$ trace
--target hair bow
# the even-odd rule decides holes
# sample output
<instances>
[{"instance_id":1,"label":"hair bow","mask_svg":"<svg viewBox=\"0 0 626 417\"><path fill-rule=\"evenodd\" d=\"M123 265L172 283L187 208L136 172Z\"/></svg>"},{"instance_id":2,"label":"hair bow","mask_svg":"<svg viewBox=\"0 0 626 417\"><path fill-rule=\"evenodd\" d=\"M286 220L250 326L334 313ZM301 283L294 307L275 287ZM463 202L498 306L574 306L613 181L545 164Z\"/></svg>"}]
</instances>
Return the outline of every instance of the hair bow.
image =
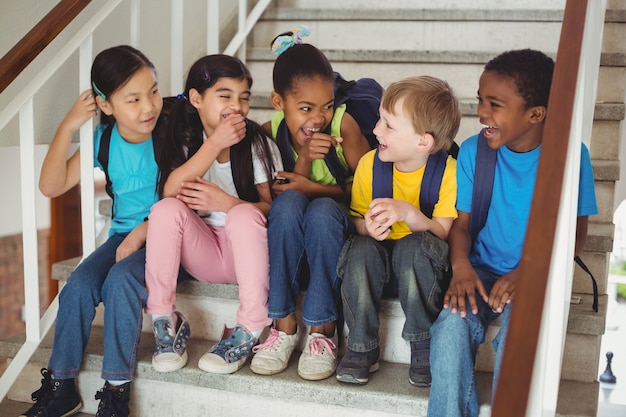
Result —
<instances>
[{"instance_id":1,"label":"hair bow","mask_svg":"<svg viewBox=\"0 0 626 417\"><path fill-rule=\"evenodd\" d=\"M302 38L310 35L311 32L309 28L301 25L298 25L293 31L291 35L282 35L277 37L274 41L272 45L272 51L275 55L279 55L294 45L302 43Z\"/></svg>"}]
</instances>

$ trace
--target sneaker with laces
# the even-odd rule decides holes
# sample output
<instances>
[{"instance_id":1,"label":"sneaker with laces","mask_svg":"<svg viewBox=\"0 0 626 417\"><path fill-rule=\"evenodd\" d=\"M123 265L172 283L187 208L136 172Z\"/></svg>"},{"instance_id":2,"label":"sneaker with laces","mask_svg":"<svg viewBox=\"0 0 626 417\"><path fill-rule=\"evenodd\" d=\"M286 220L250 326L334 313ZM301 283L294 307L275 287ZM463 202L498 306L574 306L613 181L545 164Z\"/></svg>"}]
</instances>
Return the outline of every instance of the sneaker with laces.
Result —
<instances>
[{"instance_id":1,"label":"sneaker with laces","mask_svg":"<svg viewBox=\"0 0 626 417\"><path fill-rule=\"evenodd\" d=\"M337 349L336 345L331 338L319 333L313 333L308 336L306 346L299 359L298 368L298 374L302 379L315 381L325 379L329 377L334 373L337 366Z\"/></svg>"},{"instance_id":2,"label":"sneaker with laces","mask_svg":"<svg viewBox=\"0 0 626 417\"><path fill-rule=\"evenodd\" d=\"M199 368L209 373L227 374L234 373L243 366L245 362L252 352L252 348L256 345L258 339L241 325L237 325L233 328L229 328L225 326L220 341L201 357L198 364Z\"/></svg>"},{"instance_id":3,"label":"sneaker with laces","mask_svg":"<svg viewBox=\"0 0 626 417\"><path fill-rule=\"evenodd\" d=\"M411 362L409 370L409 381L412 385L420 387L430 387L432 379L431 375L429 358L430 354L430 339L416 342L410 342L411 352Z\"/></svg>"},{"instance_id":4,"label":"sneaker with laces","mask_svg":"<svg viewBox=\"0 0 626 417\"><path fill-rule=\"evenodd\" d=\"M369 352L356 352L347 348L345 353L337 368L337 372L336 377L338 381L343 382L363 385L367 383L369 379L369 373L377 371L379 368L378 358L380 353L379 346Z\"/></svg>"},{"instance_id":5,"label":"sneaker with laces","mask_svg":"<svg viewBox=\"0 0 626 417\"><path fill-rule=\"evenodd\" d=\"M82 406L82 401L75 387L75 379L71 379L55 380L52 376L47 368L42 368L40 372L43 376L40 389L32 393L31 397L35 404L28 410L19 417L33 417L37 416L58 417L66 417L77 413Z\"/></svg>"},{"instance_id":6,"label":"sneaker with laces","mask_svg":"<svg viewBox=\"0 0 626 417\"><path fill-rule=\"evenodd\" d=\"M96 417L128 417L130 413L129 409L130 391L130 382L117 386L112 385L106 380L104 387L97 392L95 396L95 400L100 400L96 415Z\"/></svg>"},{"instance_id":7,"label":"sneaker with laces","mask_svg":"<svg viewBox=\"0 0 626 417\"><path fill-rule=\"evenodd\" d=\"M186 350L188 341L190 337L190 330L189 323L180 312L174 312L178 319L178 328L174 330L171 321L165 318L161 319L155 321L152 326L155 337L156 347L152 360L152 364L155 370L159 372L171 372L182 368L187 363L187 354Z\"/></svg>"},{"instance_id":8,"label":"sneaker with laces","mask_svg":"<svg viewBox=\"0 0 626 417\"><path fill-rule=\"evenodd\" d=\"M295 348L297 341L297 333L289 335L272 327L270 333L265 342L254 347L252 350L255 354L252 359L250 369L255 373L262 375L273 375L281 372L286 369L291 355Z\"/></svg>"}]
</instances>

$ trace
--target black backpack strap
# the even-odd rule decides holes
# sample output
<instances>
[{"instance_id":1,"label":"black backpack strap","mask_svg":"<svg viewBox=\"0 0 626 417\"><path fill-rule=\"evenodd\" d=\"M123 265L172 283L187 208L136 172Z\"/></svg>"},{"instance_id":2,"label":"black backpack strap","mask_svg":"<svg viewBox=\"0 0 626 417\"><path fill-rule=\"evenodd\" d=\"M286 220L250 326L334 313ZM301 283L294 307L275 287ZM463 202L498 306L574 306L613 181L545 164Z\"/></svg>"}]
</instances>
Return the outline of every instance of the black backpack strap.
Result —
<instances>
[{"instance_id":1,"label":"black backpack strap","mask_svg":"<svg viewBox=\"0 0 626 417\"><path fill-rule=\"evenodd\" d=\"M108 170L109 152L113 124L109 124L105 129L101 137L100 142L100 146L98 151L97 160L101 165L105 174L106 182L105 189L110 198L113 199L113 193L112 184L110 179Z\"/></svg>"},{"instance_id":2,"label":"black backpack strap","mask_svg":"<svg viewBox=\"0 0 626 417\"><path fill-rule=\"evenodd\" d=\"M278 127L276 136L275 140L280 151L283 164L284 170L288 172L293 172L295 165L295 159L294 159L291 147L291 142L289 136L289 131L287 127L284 118L280 123Z\"/></svg>"},{"instance_id":3,"label":"black backpack strap","mask_svg":"<svg viewBox=\"0 0 626 417\"><path fill-rule=\"evenodd\" d=\"M377 149L374 156L372 187L372 199L381 198L393 198L393 162L384 162L379 159L379 152Z\"/></svg>"},{"instance_id":4,"label":"black backpack strap","mask_svg":"<svg viewBox=\"0 0 626 417\"><path fill-rule=\"evenodd\" d=\"M474 242L479 232L485 225L488 212L491 201L497 157L497 151L489 147L482 130L478 138L473 189L470 227L470 231L472 238L472 242Z\"/></svg>"},{"instance_id":5,"label":"black backpack strap","mask_svg":"<svg viewBox=\"0 0 626 417\"><path fill-rule=\"evenodd\" d=\"M593 291L593 305L592 307L595 312L598 312L598 291L597 282L595 278L587 266L582 260L579 256L575 256L574 260L590 277L592 281Z\"/></svg>"},{"instance_id":6,"label":"black backpack strap","mask_svg":"<svg viewBox=\"0 0 626 417\"><path fill-rule=\"evenodd\" d=\"M427 217L432 218L432 214L435 206L439 199L439 194L448 156L447 152L442 150L429 156L424 172L420 190L420 206L421 210Z\"/></svg>"}]
</instances>

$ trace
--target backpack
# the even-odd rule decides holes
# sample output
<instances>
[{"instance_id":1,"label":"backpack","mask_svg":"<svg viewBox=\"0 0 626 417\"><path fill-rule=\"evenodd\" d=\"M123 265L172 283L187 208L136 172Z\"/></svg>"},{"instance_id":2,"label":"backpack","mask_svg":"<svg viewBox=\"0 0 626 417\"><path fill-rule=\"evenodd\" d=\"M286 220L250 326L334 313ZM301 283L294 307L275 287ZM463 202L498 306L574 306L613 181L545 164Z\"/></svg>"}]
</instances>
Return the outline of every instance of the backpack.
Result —
<instances>
[{"instance_id":1,"label":"backpack","mask_svg":"<svg viewBox=\"0 0 626 417\"><path fill-rule=\"evenodd\" d=\"M474 242L480 230L484 227L491 201L497 157L497 151L489 147L482 129L479 135L477 144L476 163L474 178L474 184L481 184L481 187L473 187L470 226L470 231L472 242ZM592 281L593 293L593 303L592 307L595 312L598 312L598 292L597 281L586 265L579 256L575 256L574 260L590 277Z\"/></svg>"},{"instance_id":2,"label":"backpack","mask_svg":"<svg viewBox=\"0 0 626 417\"><path fill-rule=\"evenodd\" d=\"M335 72L336 77L334 89L335 95L334 110L342 104L346 104L346 110L356 121L372 149L377 147L378 143L372 131L379 119L379 110L383 89L379 83L371 78L363 78L356 80L346 81L340 73ZM280 124L276 136L276 141L282 156L283 164L286 171L293 171L295 163L291 150L291 144L288 130L283 119ZM334 147L331 147L324 160L329 170L340 186L345 189L346 181L353 173L341 163ZM330 123L324 133L330 134Z\"/></svg>"},{"instance_id":3,"label":"backpack","mask_svg":"<svg viewBox=\"0 0 626 417\"><path fill-rule=\"evenodd\" d=\"M105 129L101 137L100 146L98 151L97 158L103 169L106 180L105 191L112 200L114 197L112 183L110 179L108 170L109 154L111 135L114 123L110 123ZM174 105L178 101L178 97L163 97L163 107L152 135L155 159L157 156L157 150L161 135L154 133L155 132L160 132L167 121L170 112Z\"/></svg>"}]
</instances>

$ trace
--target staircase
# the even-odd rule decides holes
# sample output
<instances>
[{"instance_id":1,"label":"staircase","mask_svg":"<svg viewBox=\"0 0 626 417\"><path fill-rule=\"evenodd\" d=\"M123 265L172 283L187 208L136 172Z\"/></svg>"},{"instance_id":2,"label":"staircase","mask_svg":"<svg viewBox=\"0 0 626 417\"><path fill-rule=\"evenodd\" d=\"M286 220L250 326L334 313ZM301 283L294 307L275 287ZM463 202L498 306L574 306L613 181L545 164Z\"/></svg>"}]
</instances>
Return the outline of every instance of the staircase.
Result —
<instances>
[{"instance_id":1,"label":"staircase","mask_svg":"<svg viewBox=\"0 0 626 417\"><path fill-rule=\"evenodd\" d=\"M460 98L463 115L457 143L480 129L476 115L476 93L479 77L486 62L504 50L531 47L554 55L558 41L564 0L488 1L490 8L467 9L469 2L458 0L435 2L420 0L387 0L383 3L360 0L276 0L248 37L247 62L255 81L250 118L260 122L269 120L273 112L267 98L272 89L271 74L274 58L268 47L273 37L300 24L310 26L313 34L304 41L315 44L326 53L334 68L347 78L374 77L384 86L407 75L429 74L448 80ZM186 367L174 373L162 374L153 371L150 363L153 347L149 316L145 319L131 406L135 416L160 415L240 415L305 416L321 413L330 416L375 416L426 415L429 390L408 385L409 345L400 338L404 315L397 300L388 300L383 304L381 325L382 365L365 387L340 384L333 378L319 382L304 381L297 376L297 352L285 372L269 377L254 375L247 366L233 375L208 374L196 368L198 359L220 335L223 324L233 325L238 302L237 287L232 285L215 285L186 281L178 286L177 306L190 321L193 339L189 344L189 361ZM598 402L598 366L601 338L604 331L607 302L608 253L612 250L614 186L619 176L619 143L624 141L623 123L626 74L626 0L613 0L608 3L597 98L590 150L595 174L599 213L591 218L587 247L582 257L599 281L600 311L594 314L591 309L591 282L579 268L575 271L573 294L580 303L572 304L567 330L557 411L558 416L595 416ZM99 377L102 360L101 310L96 319L79 381L79 388L85 404L82 411L93 414L98 406L92 395L104 384ZM39 369L46 365L51 352L52 337L50 333L8 395L12 402L29 402L31 392L39 387ZM490 415L491 381L494 353L488 342L479 351L476 367L482 417ZM78 261L74 258L53 267L53 278L64 281ZM18 339L0 343L0 356L13 357L24 341ZM488 341L499 330L497 321L489 330ZM305 338L303 330L299 341L302 349Z\"/></svg>"}]
</instances>

